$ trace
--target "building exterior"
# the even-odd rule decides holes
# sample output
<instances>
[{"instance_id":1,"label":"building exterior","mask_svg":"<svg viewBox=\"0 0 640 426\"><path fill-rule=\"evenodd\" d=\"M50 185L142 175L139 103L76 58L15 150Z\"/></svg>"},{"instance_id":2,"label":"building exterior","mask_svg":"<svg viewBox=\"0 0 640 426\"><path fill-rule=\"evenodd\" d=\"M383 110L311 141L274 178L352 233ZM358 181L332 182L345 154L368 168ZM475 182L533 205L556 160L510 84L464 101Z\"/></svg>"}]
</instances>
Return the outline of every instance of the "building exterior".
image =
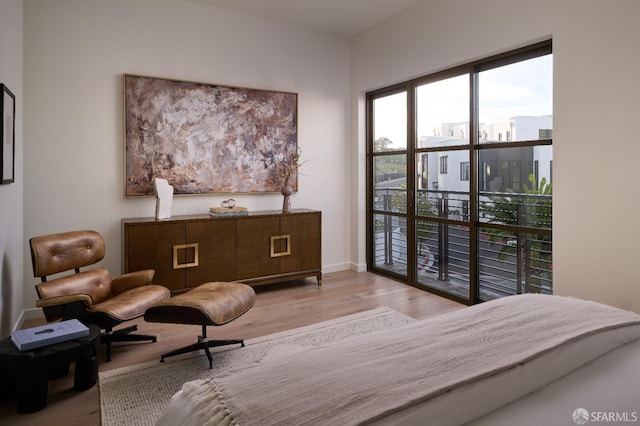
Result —
<instances>
[{"instance_id":1,"label":"building exterior","mask_svg":"<svg viewBox=\"0 0 640 426\"><path fill-rule=\"evenodd\" d=\"M512 191L518 193L523 192L523 185L529 183L529 175L533 174L537 183L543 178L548 182L552 182L552 151L550 146L530 147L525 146L498 150L479 150L479 187L481 191L496 192ZM435 190L469 192L469 155L467 150L451 150L424 153L420 154L417 166L418 174L418 188L422 190ZM492 124L482 125L479 131L479 143L492 143L547 139L552 138L552 116L515 116ZM418 148L442 148L448 146L468 144L469 122L458 123L442 123L434 129L434 136L421 136Z\"/></svg>"}]
</instances>

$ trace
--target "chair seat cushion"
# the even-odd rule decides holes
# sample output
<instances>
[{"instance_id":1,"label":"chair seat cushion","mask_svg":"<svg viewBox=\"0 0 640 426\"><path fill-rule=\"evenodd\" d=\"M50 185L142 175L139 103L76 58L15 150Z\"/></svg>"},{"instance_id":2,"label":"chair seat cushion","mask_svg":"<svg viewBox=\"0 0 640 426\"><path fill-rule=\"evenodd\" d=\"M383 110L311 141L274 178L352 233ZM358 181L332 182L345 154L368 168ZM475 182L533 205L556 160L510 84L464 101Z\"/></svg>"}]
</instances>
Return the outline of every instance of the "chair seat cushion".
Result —
<instances>
[{"instance_id":1,"label":"chair seat cushion","mask_svg":"<svg viewBox=\"0 0 640 426\"><path fill-rule=\"evenodd\" d=\"M231 321L243 314L251 308L255 301L255 293L252 287L245 284L233 282L213 282L202 284L184 293L174 296L167 300L161 301L145 311L144 319L150 322L173 323L177 324L222 325Z\"/></svg>"},{"instance_id":2,"label":"chair seat cushion","mask_svg":"<svg viewBox=\"0 0 640 426\"><path fill-rule=\"evenodd\" d=\"M91 311L95 313L102 313L120 321L124 321L136 318L142 316L149 307L163 300L168 300L170 293L169 289L163 286L151 284L134 288L118 295L104 302L90 306Z\"/></svg>"}]
</instances>

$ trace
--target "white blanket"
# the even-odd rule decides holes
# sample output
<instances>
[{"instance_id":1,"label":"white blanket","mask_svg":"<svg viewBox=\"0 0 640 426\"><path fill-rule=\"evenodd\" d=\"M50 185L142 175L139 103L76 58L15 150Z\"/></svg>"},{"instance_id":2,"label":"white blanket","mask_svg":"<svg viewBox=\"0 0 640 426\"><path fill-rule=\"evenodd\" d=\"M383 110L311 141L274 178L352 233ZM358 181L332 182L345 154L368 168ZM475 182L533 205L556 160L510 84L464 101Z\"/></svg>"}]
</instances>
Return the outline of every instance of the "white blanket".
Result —
<instances>
[{"instance_id":1,"label":"white blanket","mask_svg":"<svg viewBox=\"0 0 640 426\"><path fill-rule=\"evenodd\" d=\"M596 303L556 296L520 295L485 303L408 325L399 329L355 338L292 356L277 359L221 377L187 383L183 386L182 397L190 400L192 424L236 424L247 425L360 424L377 420L462 386L479 381L536 359L558 347L607 330L640 324L640 315Z\"/></svg>"}]
</instances>

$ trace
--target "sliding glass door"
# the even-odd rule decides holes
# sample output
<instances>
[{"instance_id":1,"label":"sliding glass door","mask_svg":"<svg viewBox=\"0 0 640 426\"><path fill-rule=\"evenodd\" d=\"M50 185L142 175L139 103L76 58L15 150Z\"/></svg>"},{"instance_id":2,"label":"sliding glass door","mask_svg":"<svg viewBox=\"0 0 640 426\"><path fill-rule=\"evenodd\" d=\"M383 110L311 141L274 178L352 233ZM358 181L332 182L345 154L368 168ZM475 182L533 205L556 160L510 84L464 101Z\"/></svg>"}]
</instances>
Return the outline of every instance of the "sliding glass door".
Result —
<instances>
[{"instance_id":1,"label":"sliding glass door","mask_svg":"<svg viewBox=\"0 0 640 426\"><path fill-rule=\"evenodd\" d=\"M552 250L551 229L552 195L552 66L551 43L548 42L415 80L367 94L368 162L368 266L370 270L401 279L412 285L468 303L524 292L552 293Z\"/></svg>"}]
</instances>

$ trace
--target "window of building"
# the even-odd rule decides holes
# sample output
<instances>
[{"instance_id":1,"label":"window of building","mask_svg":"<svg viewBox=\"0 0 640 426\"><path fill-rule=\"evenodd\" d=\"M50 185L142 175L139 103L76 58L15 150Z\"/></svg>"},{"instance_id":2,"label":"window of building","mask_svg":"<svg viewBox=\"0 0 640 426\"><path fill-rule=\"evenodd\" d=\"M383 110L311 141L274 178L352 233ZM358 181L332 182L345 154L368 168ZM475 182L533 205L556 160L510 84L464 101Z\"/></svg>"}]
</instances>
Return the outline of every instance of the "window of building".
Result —
<instances>
[{"instance_id":1,"label":"window of building","mask_svg":"<svg viewBox=\"0 0 640 426\"><path fill-rule=\"evenodd\" d=\"M552 129L539 129L539 134L538 138L541 139L551 139L552 137Z\"/></svg>"},{"instance_id":2,"label":"window of building","mask_svg":"<svg viewBox=\"0 0 640 426\"><path fill-rule=\"evenodd\" d=\"M448 172L448 156L445 155L440 157L440 174L447 174Z\"/></svg>"},{"instance_id":3,"label":"window of building","mask_svg":"<svg viewBox=\"0 0 640 426\"><path fill-rule=\"evenodd\" d=\"M461 162L460 165L460 180L463 181L468 181L469 179L469 162Z\"/></svg>"}]
</instances>

